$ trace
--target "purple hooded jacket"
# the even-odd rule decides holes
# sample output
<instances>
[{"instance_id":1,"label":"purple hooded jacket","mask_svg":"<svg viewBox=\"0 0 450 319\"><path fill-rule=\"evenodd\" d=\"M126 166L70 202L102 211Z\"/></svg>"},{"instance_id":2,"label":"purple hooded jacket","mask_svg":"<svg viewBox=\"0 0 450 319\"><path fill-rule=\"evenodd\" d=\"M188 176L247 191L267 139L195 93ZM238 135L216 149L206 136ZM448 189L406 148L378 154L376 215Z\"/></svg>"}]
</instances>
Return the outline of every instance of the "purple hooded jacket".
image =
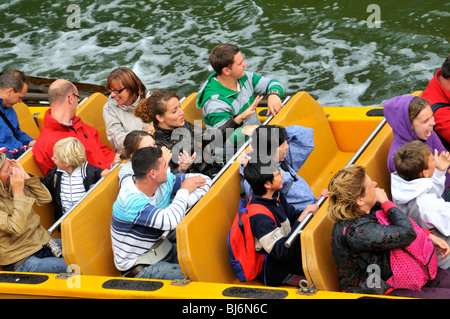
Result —
<instances>
[{"instance_id":1,"label":"purple hooded jacket","mask_svg":"<svg viewBox=\"0 0 450 319\"><path fill-rule=\"evenodd\" d=\"M418 96L406 95L401 96L385 101L384 106L384 115L386 120L393 130L394 137L388 155L387 165L390 173L395 172L394 155L397 149L404 144L418 139L412 128L409 118L409 113L408 113L410 102ZM430 137L424 141L429 147L434 154L434 149L437 149L439 153L446 150L436 133L432 130ZM450 186L450 179L447 171L446 187Z\"/></svg>"}]
</instances>

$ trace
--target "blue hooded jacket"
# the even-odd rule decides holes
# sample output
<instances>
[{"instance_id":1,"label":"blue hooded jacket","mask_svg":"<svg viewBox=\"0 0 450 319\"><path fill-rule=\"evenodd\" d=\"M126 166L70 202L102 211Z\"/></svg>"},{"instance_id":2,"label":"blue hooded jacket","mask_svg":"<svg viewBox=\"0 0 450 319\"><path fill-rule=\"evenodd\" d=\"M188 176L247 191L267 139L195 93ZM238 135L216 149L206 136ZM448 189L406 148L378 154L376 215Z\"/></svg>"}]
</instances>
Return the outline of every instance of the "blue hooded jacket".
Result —
<instances>
[{"instance_id":1,"label":"blue hooded jacket","mask_svg":"<svg viewBox=\"0 0 450 319\"><path fill-rule=\"evenodd\" d=\"M7 107L3 105L3 99L0 99L0 110L10 122L14 129L14 132L12 131L2 117L0 117L0 151L6 154L8 158L17 158L25 151L27 146L33 139L27 134L20 129L18 118L16 113L13 107Z\"/></svg>"}]
</instances>

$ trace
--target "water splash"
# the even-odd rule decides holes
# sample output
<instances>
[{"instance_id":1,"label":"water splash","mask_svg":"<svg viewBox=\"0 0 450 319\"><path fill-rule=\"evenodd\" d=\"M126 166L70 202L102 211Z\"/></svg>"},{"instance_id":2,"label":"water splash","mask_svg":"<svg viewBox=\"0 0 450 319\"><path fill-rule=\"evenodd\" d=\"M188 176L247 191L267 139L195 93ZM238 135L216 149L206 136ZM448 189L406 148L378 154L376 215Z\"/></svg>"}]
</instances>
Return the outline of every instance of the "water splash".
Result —
<instances>
[{"instance_id":1,"label":"water splash","mask_svg":"<svg viewBox=\"0 0 450 319\"><path fill-rule=\"evenodd\" d=\"M366 4L347 1L321 1L305 0L300 3L294 0L274 1L218 0L214 2L200 0L186 5L185 1L143 1L129 2L122 0L104 1L83 0L79 4L81 11L81 29L67 28L67 5L46 0L38 1L15 0L0 4L0 10L4 16L0 36L0 70L15 67L30 75L54 78L62 77L74 81L104 85L110 71L119 66L127 66L133 69L149 89L164 88L175 90L178 94L188 94L197 90L212 70L207 60L211 49L220 42L238 43L246 58L249 70L278 79L284 84L290 95L301 89L309 92L323 105L380 105L385 99L423 89L450 51L448 36L450 4L439 1L421 2L401 0L396 2L380 1L382 24L380 29L368 29Z\"/></svg>"}]
</instances>

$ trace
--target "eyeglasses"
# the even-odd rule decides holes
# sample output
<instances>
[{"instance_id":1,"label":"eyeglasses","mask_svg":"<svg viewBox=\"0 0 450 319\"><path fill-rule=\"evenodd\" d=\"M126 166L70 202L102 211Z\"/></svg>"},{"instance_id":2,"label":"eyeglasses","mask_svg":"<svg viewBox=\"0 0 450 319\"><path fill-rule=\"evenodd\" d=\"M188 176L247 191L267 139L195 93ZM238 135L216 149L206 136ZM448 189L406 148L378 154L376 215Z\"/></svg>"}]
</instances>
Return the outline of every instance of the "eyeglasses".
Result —
<instances>
[{"instance_id":1,"label":"eyeglasses","mask_svg":"<svg viewBox=\"0 0 450 319\"><path fill-rule=\"evenodd\" d=\"M278 172L273 174L273 177L279 176L283 176L283 174L281 170L278 170Z\"/></svg>"},{"instance_id":2,"label":"eyeglasses","mask_svg":"<svg viewBox=\"0 0 450 319\"><path fill-rule=\"evenodd\" d=\"M70 97L72 95L76 96L78 101L82 100L80 99L82 98L78 95L74 93L72 93L68 96Z\"/></svg>"},{"instance_id":3,"label":"eyeglasses","mask_svg":"<svg viewBox=\"0 0 450 319\"><path fill-rule=\"evenodd\" d=\"M126 87L122 87L124 88L117 90L108 88L108 91L111 93L120 94L122 92L126 89Z\"/></svg>"}]
</instances>

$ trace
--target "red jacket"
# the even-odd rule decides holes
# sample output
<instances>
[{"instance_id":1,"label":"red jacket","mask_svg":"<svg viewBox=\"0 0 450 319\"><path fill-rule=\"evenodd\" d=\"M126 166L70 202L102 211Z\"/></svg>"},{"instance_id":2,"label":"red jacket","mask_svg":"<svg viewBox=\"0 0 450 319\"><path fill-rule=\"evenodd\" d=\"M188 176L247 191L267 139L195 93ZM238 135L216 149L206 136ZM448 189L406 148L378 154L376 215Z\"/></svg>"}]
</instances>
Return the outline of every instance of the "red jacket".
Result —
<instances>
[{"instance_id":1,"label":"red jacket","mask_svg":"<svg viewBox=\"0 0 450 319\"><path fill-rule=\"evenodd\" d=\"M45 114L44 121L44 128L32 149L34 157L43 174L46 175L55 165L52 159L53 155L53 148L55 143L60 140L67 137L74 137L80 140L85 147L86 155L86 160L93 166L99 167L103 169L110 169L113 161L115 157L115 153L107 146L102 143L97 130L82 121L79 117L75 116L72 121L72 125L66 125L59 122L51 116L51 109L48 109Z\"/></svg>"},{"instance_id":2,"label":"red jacket","mask_svg":"<svg viewBox=\"0 0 450 319\"><path fill-rule=\"evenodd\" d=\"M445 89L438 80L442 70L438 70L433 78L430 80L428 85L421 95L421 97L425 99L429 102L432 109L434 113L436 123L434 129L439 136L444 139L448 143L444 143L444 146L448 149L450 141L450 92Z\"/></svg>"}]
</instances>

